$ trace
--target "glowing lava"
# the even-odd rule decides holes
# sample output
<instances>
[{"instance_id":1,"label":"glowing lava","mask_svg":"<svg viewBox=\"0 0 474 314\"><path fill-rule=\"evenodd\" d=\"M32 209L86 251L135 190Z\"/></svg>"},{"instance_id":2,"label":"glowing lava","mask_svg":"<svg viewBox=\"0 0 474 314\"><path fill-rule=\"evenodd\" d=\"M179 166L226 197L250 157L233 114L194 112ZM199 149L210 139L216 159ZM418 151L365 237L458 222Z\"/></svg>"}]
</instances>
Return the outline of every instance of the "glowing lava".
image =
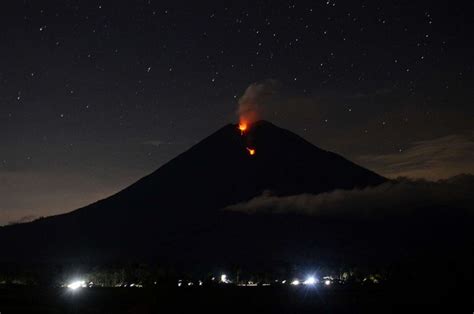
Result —
<instances>
[{"instance_id":1,"label":"glowing lava","mask_svg":"<svg viewBox=\"0 0 474 314\"><path fill-rule=\"evenodd\" d=\"M241 132L242 136L244 133L248 128L248 126L246 122L245 121L241 121L239 124L238 128Z\"/></svg>"},{"instance_id":2,"label":"glowing lava","mask_svg":"<svg viewBox=\"0 0 474 314\"><path fill-rule=\"evenodd\" d=\"M246 148L249 153L251 156L255 155L256 151L255 149L251 148L247 148L249 147Z\"/></svg>"}]
</instances>

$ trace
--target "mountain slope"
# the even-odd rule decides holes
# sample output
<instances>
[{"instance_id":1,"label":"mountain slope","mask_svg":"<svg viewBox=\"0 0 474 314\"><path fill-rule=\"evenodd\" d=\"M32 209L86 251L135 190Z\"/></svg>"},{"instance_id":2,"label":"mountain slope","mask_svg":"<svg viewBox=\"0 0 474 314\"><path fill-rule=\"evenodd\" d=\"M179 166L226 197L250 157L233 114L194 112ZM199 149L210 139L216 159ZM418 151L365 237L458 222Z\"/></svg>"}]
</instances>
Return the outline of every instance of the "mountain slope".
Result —
<instances>
[{"instance_id":1,"label":"mountain slope","mask_svg":"<svg viewBox=\"0 0 474 314\"><path fill-rule=\"evenodd\" d=\"M196 232L211 230L229 216L221 211L223 207L250 199L268 190L277 195L287 195L303 193L319 193L336 189L349 189L383 183L384 178L347 160L336 154L320 149L294 134L265 121L258 121L244 135L232 124L227 125L155 171L127 188L108 198L66 214L46 218L30 223L0 228L0 243L9 257L29 258L33 255L38 258L89 257L116 256L141 253L154 254L165 246L169 247L183 239L193 238ZM247 148L255 149L255 155L250 155ZM172 253L180 254L178 249Z\"/></svg>"}]
</instances>

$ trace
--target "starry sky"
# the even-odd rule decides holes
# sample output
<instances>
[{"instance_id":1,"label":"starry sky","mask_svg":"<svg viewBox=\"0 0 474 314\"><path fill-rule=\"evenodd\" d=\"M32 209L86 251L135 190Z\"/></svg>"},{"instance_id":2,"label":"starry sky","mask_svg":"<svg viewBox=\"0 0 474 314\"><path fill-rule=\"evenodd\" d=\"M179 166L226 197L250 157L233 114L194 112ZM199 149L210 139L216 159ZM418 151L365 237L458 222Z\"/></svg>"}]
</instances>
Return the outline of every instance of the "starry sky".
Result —
<instances>
[{"instance_id":1,"label":"starry sky","mask_svg":"<svg viewBox=\"0 0 474 314\"><path fill-rule=\"evenodd\" d=\"M181 3L164 1L11 1L1 3L0 37L0 225L69 211L114 193L154 170L225 124L236 121L237 101L251 83L271 84L273 97L265 102L265 119L299 134L319 147L337 152L362 165L390 177L405 176L435 180L474 170L474 113L472 17L473 4L427 1L209 1Z\"/></svg>"}]
</instances>

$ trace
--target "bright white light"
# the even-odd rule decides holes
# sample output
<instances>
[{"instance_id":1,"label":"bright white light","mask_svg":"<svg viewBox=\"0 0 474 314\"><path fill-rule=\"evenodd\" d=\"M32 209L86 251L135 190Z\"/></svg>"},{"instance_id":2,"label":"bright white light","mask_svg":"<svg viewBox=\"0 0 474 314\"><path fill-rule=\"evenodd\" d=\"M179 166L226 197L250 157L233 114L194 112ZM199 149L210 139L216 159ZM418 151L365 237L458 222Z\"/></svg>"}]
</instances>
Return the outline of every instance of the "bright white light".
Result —
<instances>
[{"instance_id":1,"label":"bright white light","mask_svg":"<svg viewBox=\"0 0 474 314\"><path fill-rule=\"evenodd\" d=\"M300 281L299 280L295 280L291 282L291 284L296 286L300 284Z\"/></svg>"},{"instance_id":2,"label":"bright white light","mask_svg":"<svg viewBox=\"0 0 474 314\"><path fill-rule=\"evenodd\" d=\"M331 284L331 281L329 280L325 280L324 283L327 287L328 286Z\"/></svg>"},{"instance_id":3,"label":"bright white light","mask_svg":"<svg viewBox=\"0 0 474 314\"><path fill-rule=\"evenodd\" d=\"M86 287L86 284L84 280L76 280L78 281L74 281L68 284L67 287L68 288L72 290L77 290L77 289Z\"/></svg>"},{"instance_id":4,"label":"bright white light","mask_svg":"<svg viewBox=\"0 0 474 314\"><path fill-rule=\"evenodd\" d=\"M314 285L316 284L316 280L315 277L311 276L307 278L303 283L303 284L308 285Z\"/></svg>"},{"instance_id":5,"label":"bright white light","mask_svg":"<svg viewBox=\"0 0 474 314\"><path fill-rule=\"evenodd\" d=\"M223 283L229 283L229 279L228 281L227 276L228 275L222 274L220 278L220 281Z\"/></svg>"}]
</instances>

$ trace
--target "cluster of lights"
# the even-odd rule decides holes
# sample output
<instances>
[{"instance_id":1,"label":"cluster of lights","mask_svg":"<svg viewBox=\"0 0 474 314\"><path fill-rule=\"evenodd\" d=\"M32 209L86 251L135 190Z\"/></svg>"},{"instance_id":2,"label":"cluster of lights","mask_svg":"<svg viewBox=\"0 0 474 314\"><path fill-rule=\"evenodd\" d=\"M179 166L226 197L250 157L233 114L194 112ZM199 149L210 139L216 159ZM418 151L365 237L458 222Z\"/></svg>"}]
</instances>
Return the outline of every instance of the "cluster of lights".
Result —
<instances>
[{"instance_id":1,"label":"cluster of lights","mask_svg":"<svg viewBox=\"0 0 474 314\"><path fill-rule=\"evenodd\" d=\"M239 286L248 287L254 287L258 286L258 284L252 281L248 281L245 283L240 283L236 284Z\"/></svg>"},{"instance_id":2,"label":"cluster of lights","mask_svg":"<svg viewBox=\"0 0 474 314\"><path fill-rule=\"evenodd\" d=\"M303 285L308 286L314 286L320 282L314 275L308 275L304 281L297 279L290 281L289 284L295 286ZM78 280L74 280L64 286L73 291L83 288L90 287L94 285L91 281L88 285L85 280L80 279ZM218 283L229 284L233 283L228 278L226 274L221 274ZM177 282L178 287L185 286L194 286L195 282L189 281L184 283L182 279ZM261 285L253 281L249 281L244 283L237 283L238 286L256 286ZM135 287L139 288L143 287L141 284L133 283L129 285L123 284L116 285L116 287ZM330 286L332 283L332 277L323 277L322 283L326 286ZM275 283L287 284L287 280L275 280ZM200 280L196 282L198 286L203 286L203 281ZM270 286L270 283L261 283L262 286ZM217 278L212 277L213 282Z\"/></svg>"},{"instance_id":3,"label":"cluster of lights","mask_svg":"<svg viewBox=\"0 0 474 314\"><path fill-rule=\"evenodd\" d=\"M103 284L94 284L91 280L88 284L85 280L80 279L82 280L74 280L62 286L74 291L83 288L101 287L105 287L104 286ZM143 285L140 283L130 283L132 284L124 283L119 283L114 286L116 288L122 288L120 287L127 288L127 287L134 288L143 288Z\"/></svg>"},{"instance_id":4,"label":"cluster of lights","mask_svg":"<svg viewBox=\"0 0 474 314\"><path fill-rule=\"evenodd\" d=\"M118 283L120 284L116 284L115 287L120 288L118 287L128 288L126 287L137 288L143 288L143 285L138 283L133 283L129 284L125 283ZM154 284L156 285L156 281Z\"/></svg>"},{"instance_id":5,"label":"cluster of lights","mask_svg":"<svg viewBox=\"0 0 474 314\"><path fill-rule=\"evenodd\" d=\"M226 274L222 274L220 277L219 283L228 284L232 283L228 278ZM178 284L177 282L178 287L185 285L183 281L184 280L178 280ZM188 286L193 286L194 284L194 282L190 281L185 284ZM202 284L204 283L200 280L196 283L200 286L204 285ZM214 277L212 277L211 281L215 281L217 279Z\"/></svg>"},{"instance_id":6,"label":"cluster of lights","mask_svg":"<svg viewBox=\"0 0 474 314\"><path fill-rule=\"evenodd\" d=\"M309 286L311 286L315 285L318 281L314 276L308 276L302 283L300 280L296 279L291 282L291 285L297 286L301 284Z\"/></svg>"},{"instance_id":7,"label":"cluster of lights","mask_svg":"<svg viewBox=\"0 0 474 314\"><path fill-rule=\"evenodd\" d=\"M299 279L295 279L289 283L292 285L295 286L301 285L300 284L308 286L314 286L319 283L319 280L314 276L310 275L303 281L297 280ZM332 283L332 278L328 277L324 277L324 281L321 282L326 286L330 286ZM282 281L282 283L285 283L287 281Z\"/></svg>"}]
</instances>

